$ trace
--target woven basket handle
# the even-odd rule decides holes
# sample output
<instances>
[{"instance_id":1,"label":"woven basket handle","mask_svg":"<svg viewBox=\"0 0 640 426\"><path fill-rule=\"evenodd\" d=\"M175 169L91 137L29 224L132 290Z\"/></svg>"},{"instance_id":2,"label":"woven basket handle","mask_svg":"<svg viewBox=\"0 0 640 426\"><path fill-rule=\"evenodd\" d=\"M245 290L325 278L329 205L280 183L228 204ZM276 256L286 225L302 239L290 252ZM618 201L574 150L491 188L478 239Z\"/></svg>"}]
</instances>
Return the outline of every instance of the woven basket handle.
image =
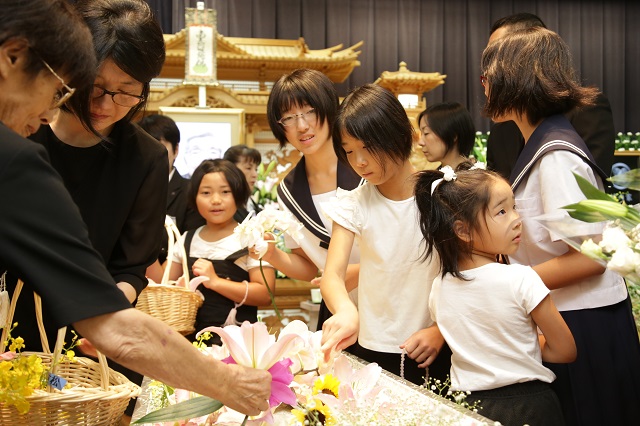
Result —
<instances>
[{"instance_id":1,"label":"woven basket handle","mask_svg":"<svg viewBox=\"0 0 640 426\"><path fill-rule=\"evenodd\" d=\"M2 339L0 344L3 352L7 349L5 344L8 335L8 331L12 325L18 298L24 285L23 280L18 280L11 302L7 323L2 330ZM34 292L34 297L37 323L40 334L40 337L44 353L51 354L43 322L42 309L42 304L40 296ZM58 361L61 355L64 343L67 327L63 327L58 330L56 342L52 358L52 374L56 373ZM108 365L105 357L98 351L98 359L101 371L101 388L107 391L109 384ZM50 385L47 390L51 393L52 389Z\"/></svg>"},{"instance_id":2,"label":"woven basket handle","mask_svg":"<svg viewBox=\"0 0 640 426\"><path fill-rule=\"evenodd\" d=\"M165 220L165 226L168 236L168 243L167 262L162 279L161 284L167 285L169 282L169 276L171 268L171 260L176 250L179 250L182 258L183 275L185 284L188 288L189 276L188 261L184 245L179 243L181 236L180 232L172 219L168 215Z\"/></svg>"}]
</instances>

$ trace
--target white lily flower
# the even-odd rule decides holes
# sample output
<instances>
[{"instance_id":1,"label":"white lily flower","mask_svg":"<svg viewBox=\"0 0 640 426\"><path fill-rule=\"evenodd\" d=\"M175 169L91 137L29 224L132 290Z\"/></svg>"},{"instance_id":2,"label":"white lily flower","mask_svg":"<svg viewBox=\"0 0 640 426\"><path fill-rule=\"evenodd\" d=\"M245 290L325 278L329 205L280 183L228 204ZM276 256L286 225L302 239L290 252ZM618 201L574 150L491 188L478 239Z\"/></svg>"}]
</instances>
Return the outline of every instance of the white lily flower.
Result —
<instances>
[{"instance_id":1,"label":"white lily flower","mask_svg":"<svg viewBox=\"0 0 640 426\"><path fill-rule=\"evenodd\" d=\"M322 330L311 332L308 328L307 324L299 320L294 320L285 326L280 332L279 339L286 335L293 334L298 335L302 340L303 344L299 345L298 349L296 353L291 353L290 357L293 363L291 368L293 372L314 370L324 365L324 356L322 351L320 350L321 346Z\"/></svg>"},{"instance_id":2,"label":"white lily flower","mask_svg":"<svg viewBox=\"0 0 640 426\"><path fill-rule=\"evenodd\" d=\"M219 335L226 346L231 356L236 363L243 366L265 370L269 369L277 362L289 356L292 351L295 353L297 344L301 343L301 338L296 334L287 334L276 341L275 336L269 334L266 326L263 322L251 323L246 321L240 326L230 325L223 328L219 327L208 327L200 331L198 335L206 331L210 331Z\"/></svg>"}]
</instances>

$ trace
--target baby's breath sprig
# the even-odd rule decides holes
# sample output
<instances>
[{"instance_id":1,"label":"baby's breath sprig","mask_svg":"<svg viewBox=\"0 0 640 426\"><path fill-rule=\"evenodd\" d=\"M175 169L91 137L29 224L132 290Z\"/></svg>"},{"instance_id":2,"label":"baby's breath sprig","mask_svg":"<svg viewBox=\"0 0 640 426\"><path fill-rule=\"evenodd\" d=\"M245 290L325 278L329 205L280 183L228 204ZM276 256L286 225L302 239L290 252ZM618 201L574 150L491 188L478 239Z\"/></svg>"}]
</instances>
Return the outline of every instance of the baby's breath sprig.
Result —
<instances>
[{"instance_id":1,"label":"baby's breath sprig","mask_svg":"<svg viewBox=\"0 0 640 426\"><path fill-rule=\"evenodd\" d=\"M451 383L449 375L447 375L446 381L440 381L442 380L429 377L428 382L428 387L430 391L457 404L466 409L476 412L481 409L480 400L474 402L470 405L466 400L467 396L472 393L468 391L454 391L450 389Z\"/></svg>"}]
</instances>

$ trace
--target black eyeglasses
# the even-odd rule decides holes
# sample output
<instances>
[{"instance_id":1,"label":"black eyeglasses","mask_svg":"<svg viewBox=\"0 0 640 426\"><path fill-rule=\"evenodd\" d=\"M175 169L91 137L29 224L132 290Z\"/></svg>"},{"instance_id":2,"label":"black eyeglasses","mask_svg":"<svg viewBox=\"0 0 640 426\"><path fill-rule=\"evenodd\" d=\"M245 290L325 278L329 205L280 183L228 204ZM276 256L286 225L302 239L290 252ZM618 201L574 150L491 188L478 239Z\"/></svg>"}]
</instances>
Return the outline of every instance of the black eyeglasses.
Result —
<instances>
[{"instance_id":1,"label":"black eyeglasses","mask_svg":"<svg viewBox=\"0 0 640 426\"><path fill-rule=\"evenodd\" d=\"M91 96L94 99L98 99L106 94L111 96L113 102L118 105L126 107L134 107L144 101L145 98L142 96L135 95L124 92L113 92L94 84Z\"/></svg>"}]
</instances>

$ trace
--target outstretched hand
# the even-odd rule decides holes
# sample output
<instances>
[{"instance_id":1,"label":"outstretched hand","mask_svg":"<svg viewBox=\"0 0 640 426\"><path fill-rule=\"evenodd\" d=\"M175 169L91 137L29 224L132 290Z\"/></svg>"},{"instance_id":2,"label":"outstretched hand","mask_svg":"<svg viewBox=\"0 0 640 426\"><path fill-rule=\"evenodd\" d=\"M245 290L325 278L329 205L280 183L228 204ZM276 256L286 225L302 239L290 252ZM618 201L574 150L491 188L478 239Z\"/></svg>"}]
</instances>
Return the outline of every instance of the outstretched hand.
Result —
<instances>
[{"instance_id":1,"label":"outstretched hand","mask_svg":"<svg viewBox=\"0 0 640 426\"><path fill-rule=\"evenodd\" d=\"M359 327L359 318L357 309L354 305L353 308L345 311L336 313L323 323L322 331L321 350L324 354L325 361L329 361L332 350L340 351L352 345L357 342Z\"/></svg>"}]
</instances>

